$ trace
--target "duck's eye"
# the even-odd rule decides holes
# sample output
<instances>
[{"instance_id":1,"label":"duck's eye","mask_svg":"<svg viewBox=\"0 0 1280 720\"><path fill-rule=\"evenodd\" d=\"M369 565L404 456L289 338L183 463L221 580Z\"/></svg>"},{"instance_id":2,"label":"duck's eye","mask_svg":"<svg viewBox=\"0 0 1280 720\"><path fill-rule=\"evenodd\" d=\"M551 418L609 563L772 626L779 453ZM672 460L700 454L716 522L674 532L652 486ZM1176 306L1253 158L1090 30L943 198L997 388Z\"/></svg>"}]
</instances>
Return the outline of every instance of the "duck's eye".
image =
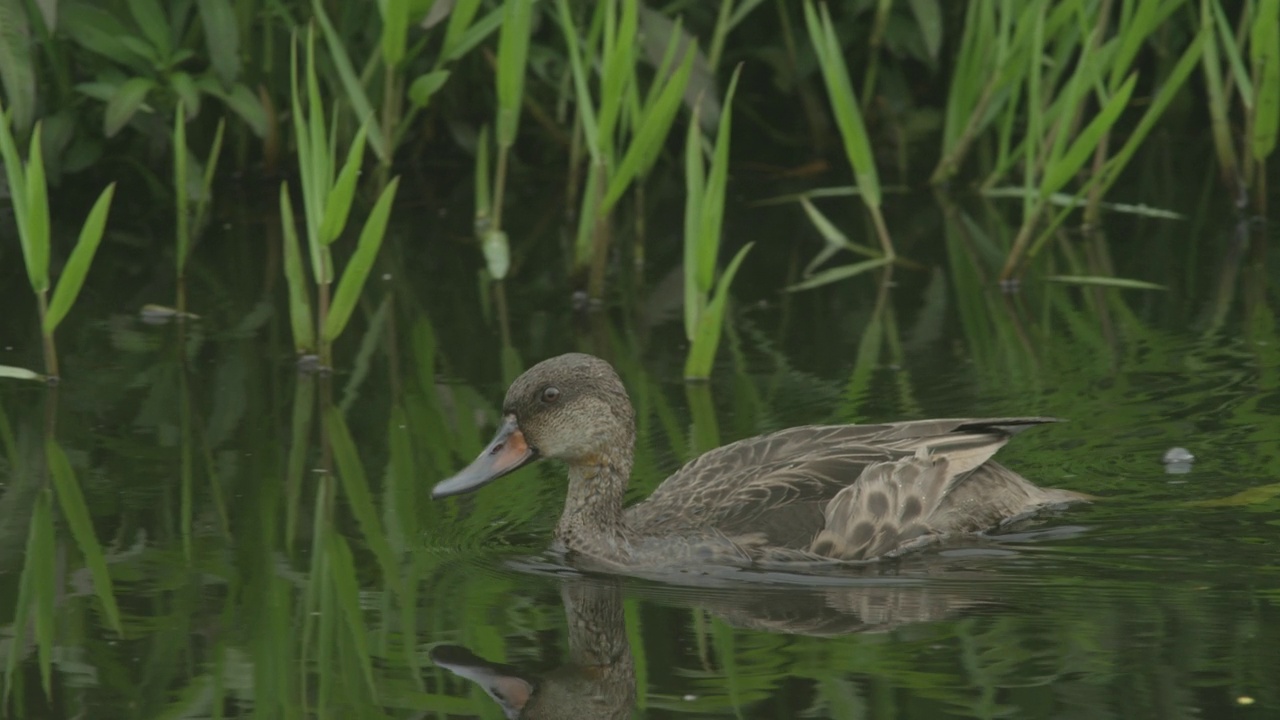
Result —
<instances>
[{"instance_id":1,"label":"duck's eye","mask_svg":"<svg viewBox=\"0 0 1280 720\"><path fill-rule=\"evenodd\" d=\"M542 392L541 398L544 403L553 403L557 401L561 394L560 390L554 386L550 386L545 388Z\"/></svg>"}]
</instances>

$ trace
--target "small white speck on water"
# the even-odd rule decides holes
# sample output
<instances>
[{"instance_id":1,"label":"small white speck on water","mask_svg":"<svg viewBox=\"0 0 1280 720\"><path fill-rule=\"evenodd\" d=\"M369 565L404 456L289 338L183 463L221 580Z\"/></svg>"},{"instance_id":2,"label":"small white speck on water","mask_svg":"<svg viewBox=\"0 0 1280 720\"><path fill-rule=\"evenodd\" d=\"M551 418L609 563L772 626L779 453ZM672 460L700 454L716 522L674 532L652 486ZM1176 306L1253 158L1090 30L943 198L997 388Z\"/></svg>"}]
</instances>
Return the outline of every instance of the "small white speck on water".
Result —
<instances>
[{"instance_id":1,"label":"small white speck on water","mask_svg":"<svg viewBox=\"0 0 1280 720\"><path fill-rule=\"evenodd\" d=\"M384 273L382 276L382 280L386 281L390 281L393 277L391 273Z\"/></svg>"},{"instance_id":2,"label":"small white speck on water","mask_svg":"<svg viewBox=\"0 0 1280 720\"><path fill-rule=\"evenodd\" d=\"M1243 695L1236 698L1236 702L1238 705L1245 706L1253 705L1255 703L1255 699L1252 696Z\"/></svg>"},{"instance_id":3,"label":"small white speck on water","mask_svg":"<svg viewBox=\"0 0 1280 720\"><path fill-rule=\"evenodd\" d=\"M691 694L685 694L682 699L687 702L691 702L696 700L699 698L695 695Z\"/></svg>"}]
</instances>

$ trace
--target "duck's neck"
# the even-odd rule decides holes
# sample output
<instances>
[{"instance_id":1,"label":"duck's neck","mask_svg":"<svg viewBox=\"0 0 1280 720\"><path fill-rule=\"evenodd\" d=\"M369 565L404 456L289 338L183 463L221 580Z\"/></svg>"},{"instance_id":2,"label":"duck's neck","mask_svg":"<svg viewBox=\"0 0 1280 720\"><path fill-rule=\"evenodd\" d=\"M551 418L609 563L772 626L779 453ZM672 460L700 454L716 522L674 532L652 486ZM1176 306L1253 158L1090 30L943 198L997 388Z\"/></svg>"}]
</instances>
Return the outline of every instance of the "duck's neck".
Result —
<instances>
[{"instance_id":1,"label":"duck's neck","mask_svg":"<svg viewBox=\"0 0 1280 720\"><path fill-rule=\"evenodd\" d=\"M623 500L632 465L630 455L621 453L621 457L599 456L586 461L572 464L569 469L569 487L563 512L557 527L557 537L568 550L615 562L625 562L630 556L630 533L623 516Z\"/></svg>"}]
</instances>

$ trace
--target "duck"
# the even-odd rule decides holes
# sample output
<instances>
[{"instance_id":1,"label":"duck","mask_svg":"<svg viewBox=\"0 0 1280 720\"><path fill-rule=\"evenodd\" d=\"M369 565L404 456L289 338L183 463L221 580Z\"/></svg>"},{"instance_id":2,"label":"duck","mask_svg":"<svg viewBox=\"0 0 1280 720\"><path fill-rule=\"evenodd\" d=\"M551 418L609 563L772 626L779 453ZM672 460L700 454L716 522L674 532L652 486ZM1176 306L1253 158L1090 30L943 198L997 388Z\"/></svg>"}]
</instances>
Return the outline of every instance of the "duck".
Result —
<instances>
[{"instance_id":1,"label":"duck","mask_svg":"<svg viewBox=\"0 0 1280 720\"><path fill-rule=\"evenodd\" d=\"M900 555L953 536L988 531L1046 508L1090 500L1090 496L1068 490L1039 487L991 458L1016 434L1058 420L1050 417L958 418L865 424L799 426L732 442L694 458L662 482L646 500L623 508L632 470L636 434L635 413L626 388L610 362L585 353L568 353L541 361L520 375L507 389L499 426L492 440L469 466L433 487L433 500L471 492L542 458L560 461L567 465L568 485L564 506L556 526L553 549L607 570L661 570L714 565L739 567L802 563L868 563Z\"/></svg>"}]
</instances>

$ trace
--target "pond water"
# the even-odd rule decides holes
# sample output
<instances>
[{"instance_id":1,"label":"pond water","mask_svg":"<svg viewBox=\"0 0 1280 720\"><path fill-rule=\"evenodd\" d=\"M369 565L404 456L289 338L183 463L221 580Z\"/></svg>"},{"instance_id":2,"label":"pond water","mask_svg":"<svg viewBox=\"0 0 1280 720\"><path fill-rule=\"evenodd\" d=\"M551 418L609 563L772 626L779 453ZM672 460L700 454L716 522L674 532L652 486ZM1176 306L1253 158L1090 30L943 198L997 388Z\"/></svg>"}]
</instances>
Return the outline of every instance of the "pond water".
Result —
<instances>
[{"instance_id":1,"label":"pond water","mask_svg":"<svg viewBox=\"0 0 1280 720\"><path fill-rule=\"evenodd\" d=\"M172 259L142 256L125 235L110 239L60 338L64 381L57 390L1 384L0 618L14 617L33 503L46 485L42 444L51 439L70 458L109 568L121 626L117 632L68 523L60 519L50 558L56 567L50 702L44 698L35 633L6 633L2 655L17 652L9 701L27 718L390 717L522 717L946 718L1280 718L1280 346L1263 255L1240 246L1234 219L1209 213L1178 221L1112 217L1106 241L1070 238L1010 295L993 289L994 251L1012 232L1002 210L917 197L893 199L889 219L908 265L801 293L781 293L822 245L798 208L742 206L728 222L730 251L753 239L711 384L686 386L674 223L651 222L644 282L620 280L627 307L577 313L561 258L562 236L531 188L512 224L523 229L507 289L511 343L505 349L463 215L417 206L407 191L356 323L339 342L332 378L296 373L279 262L278 220L250 202L229 202L197 251L186 296L198 319L182 325L144 323L142 306L173 303ZM563 469L544 462L467 496L431 502L429 487L469 462L492 431L506 383L516 370L569 349L597 353L616 364L637 406L640 436L631 499L643 497L683 461L725 442L792 425L958 416L1052 415L1067 420L1019 435L999 458L1037 483L1098 495L1096 502L1046 514L1003 533L959 541L867 567L822 573L722 572L657 579L579 573L544 554L564 496ZM0 364L39 366L37 332L18 266L1 269ZM1047 274L1087 274L1099 267L1168 286L1166 291L1101 289L1044 280ZM846 227L865 222L848 199L823 205ZM1161 458L1173 447L1187 448L1195 462L1167 466ZM1190 187L1165 202L1186 208L1198 191Z\"/></svg>"}]
</instances>

